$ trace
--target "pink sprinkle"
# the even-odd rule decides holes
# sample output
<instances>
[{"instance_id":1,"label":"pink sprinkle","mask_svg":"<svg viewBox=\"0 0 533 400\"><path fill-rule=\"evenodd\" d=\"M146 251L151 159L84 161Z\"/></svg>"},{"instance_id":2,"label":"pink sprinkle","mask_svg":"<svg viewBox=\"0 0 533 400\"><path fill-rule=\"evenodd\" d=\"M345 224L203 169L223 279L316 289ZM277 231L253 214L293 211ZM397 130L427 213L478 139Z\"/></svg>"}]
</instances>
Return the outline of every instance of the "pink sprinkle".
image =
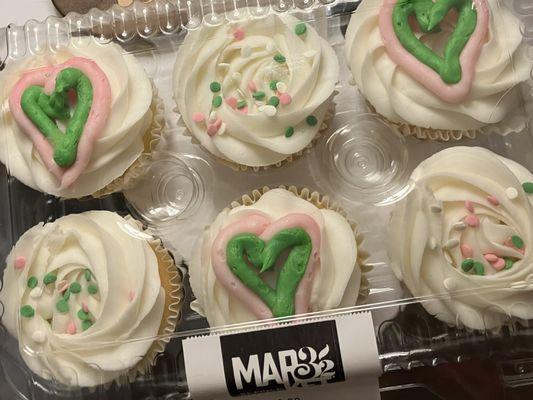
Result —
<instances>
[{"instance_id":1,"label":"pink sprinkle","mask_svg":"<svg viewBox=\"0 0 533 400\"><path fill-rule=\"evenodd\" d=\"M217 118L214 123L208 125L207 129L207 133L211 136L215 136L218 131L222 123L222 120L219 118Z\"/></svg>"},{"instance_id":2,"label":"pink sprinkle","mask_svg":"<svg viewBox=\"0 0 533 400\"><path fill-rule=\"evenodd\" d=\"M82 310L86 313L90 312L89 311L89 308L87 303L84 301L81 302Z\"/></svg>"},{"instance_id":3,"label":"pink sprinkle","mask_svg":"<svg viewBox=\"0 0 533 400\"><path fill-rule=\"evenodd\" d=\"M14 268L17 270L23 270L25 266L26 262L26 260L24 256L19 256L15 258L14 263Z\"/></svg>"},{"instance_id":4,"label":"pink sprinkle","mask_svg":"<svg viewBox=\"0 0 533 400\"><path fill-rule=\"evenodd\" d=\"M497 262L499 258L496 254L490 253L486 253L484 256L484 257L488 262L493 263Z\"/></svg>"},{"instance_id":5,"label":"pink sprinkle","mask_svg":"<svg viewBox=\"0 0 533 400\"><path fill-rule=\"evenodd\" d=\"M248 112L248 107L244 107L238 111L242 112L241 113L247 114Z\"/></svg>"},{"instance_id":6,"label":"pink sprinkle","mask_svg":"<svg viewBox=\"0 0 533 400\"><path fill-rule=\"evenodd\" d=\"M464 219L465 223L471 227L478 227L480 223L480 221L478 217L476 215L470 214L471 215L467 215Z\"/></svg>"},{"instance_id":7,"label":"pink sprinkle","mask_svg":"<svg viewBox=\"0 0 533 400\"><path fill-rule=\"evenodd\" d=\"M472 247L466 244L461 244L460 248L462 253L463 257L468 258L472 258L473 256L473 251Z\"/></svg>"},{"instance_id":8,"label":"pink sprinkle","mask_svg":"<svg viewBox=\"0 0 533 400\"><path fill-rule=\"evenodd\" d=\"M72 321L70 321L67 326L67 333L71 335L72 335L76 334L77 330L75 323Z\"/></svg>"},{"instance_id":9,"label":"pink sprinkle","mask_svg":"<svg viewBox=\"0 0 533 400\"><path fill-rule=\"evenodd\" d=\"M495 206L498 206L500 203L494 196L490 195L488 196L487 197L488 202Z\"/></svg>"},{"instance_id":10,"label":"pink sprinkle","mask_svg":"<svg viewBox=\"0 0 533 400\"><path fill-rule=\"evenodd\" d=\"M252 80L248 82L248 88L251 92L255 92L257 91L257 87L254 81L252 81Z\"/></svg>"},{"instance_id":11,"label":"pink sprinkle","mask_svg":"<svg viewBox=\"0 0 533 400\"><path fill-rule=\"evenodd\" d=\"M193 121L197 123L199 123L205 120L205 115L203 113L199 112L195 112L192 117Z\"/></svg>"},{"instance_id":12,"label":"pink sprinkle","mask_svg":"<svg viewBox=\"0 0 533 400\"><path fill-rule=\"evenodd\" d=\"M130 302L134 300L135 296L135 292L132 290L131 290L128 295L128 298Z\"/></svg>"},{"instance_id":13,"label":"pink sprinkle","mask_svg":"<svg viewBox=\"0 0 533 400\"><path fill-rule=\"evenodd\" d=\"M234 32L233 35L235 40L239 41L244 39L245 37L245 32L241 28L237 28Z\"/></svg>"},{"instance_id":14,"label":"pink sprinkle","mask_svg":"<svg viewBox=\"0 0 533 400\"><path fill-rule=\"evenodd\" d=\"M232 96L226 99L226 103L232 108L235 109L237 105L238 101L237 98L236 98Z\"/></svg>"},{"instance_id":15,"label":"pink sprinkle","mask_svg":"<svg viewBox=\"0 0 533 400\"><path fill-rule=\"evenodd\" d=\"M64 280L60 280L56 285L56 289L60 292L63 293L68 287L69 286L68 281Z\"/></svg>"},{"instance_id":16,"label":"pink sprinkle","mask_svg":"<svg viewBox=\"0 0 533 400\"><path fill-rule=\"evenodd\" d=\"M499 271L503 269L505 266L505 260L502 258L497 258L497 260L493 263L492 264L493 268Z\"/></svg>"},{"instance_id":17,"label":"pink sprinkle","mask_svg":"<svg viewBox=\"0 0 533 400\"><path fill-rule=\"evenodd\" d=\"M292 101L292 97L287 93L282 93L279 97L280 103L283 105L287 105L291 103Z\"/></svg>"},{"instance_id":18,"label":"pink sprinkle","mask_svg":"<svg viewBox=\"0 0 533 400\"><path fill-rule=\"evenodd\" d=\"M473 213L474 211L474 209L473 205L471 201L467 200L466 202L465 200L465 207L469 212Z\"/></svg>"}]
</instances>

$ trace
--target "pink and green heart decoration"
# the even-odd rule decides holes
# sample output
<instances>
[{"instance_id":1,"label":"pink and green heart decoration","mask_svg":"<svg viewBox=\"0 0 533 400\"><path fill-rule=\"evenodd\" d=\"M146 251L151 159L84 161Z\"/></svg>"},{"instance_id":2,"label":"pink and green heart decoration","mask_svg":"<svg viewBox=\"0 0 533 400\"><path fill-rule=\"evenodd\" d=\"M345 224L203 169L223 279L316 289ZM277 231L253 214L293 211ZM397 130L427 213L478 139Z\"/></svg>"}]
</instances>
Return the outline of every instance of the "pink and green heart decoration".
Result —
<instances>
[{"instance_id":1,"label":"pink and green heart decoration","mask_svg":"<svg viewBox=\"0 0 533 400\"><path fill-rule=\"evenodd\" d=\"M314 272L320 262L319 252L320 248L320 229L314 219L305 214L289 214L273 222L263 214L252 214L229 225L219 232L212 246L211 261L217 279L225 288L230 296L235 297L259 319L267 319L275 317L284 317L308 312ZM278 271L275 287L271 287L261 275L275 267Z\"/></svg>"},{"instance_id":2,"label":"pink and green heart decoration","mask_svg":"<svg viewBox=\"0 0 533 400\"><path fill-rule=\"evenodd\" d=\"M379 28L387 53L392 60L410 76L444 101L451 103L459 103L467 98L474 82L476 65L487 36L489 24L489 10L486 0L384 0L379 16ZM438 54L421 41L415 32L418 28L424 35L441 34L441 24L446 20L451 20L453 14L457 15L454 29L445 43L442 54Z\"/></svg>"},{"instance_id":3,"label":"pink and green heart decoration","mask_svg":"<svg viewBox=\"0 0 533 400\"><path fill-rule=\"evenodd\" d=\"M94 146L106 123L109 115L111 102L111 89L106 75L94 61L79 57L74 57L59 65L48 66L25 72L13 88L9 100L10 111L21 130L28 136L42 161L48 169L60 182L63 188L71 186L83 172L89 163ZM60 126L65 126L64 132Z\"/></svg>"}]
</instances>

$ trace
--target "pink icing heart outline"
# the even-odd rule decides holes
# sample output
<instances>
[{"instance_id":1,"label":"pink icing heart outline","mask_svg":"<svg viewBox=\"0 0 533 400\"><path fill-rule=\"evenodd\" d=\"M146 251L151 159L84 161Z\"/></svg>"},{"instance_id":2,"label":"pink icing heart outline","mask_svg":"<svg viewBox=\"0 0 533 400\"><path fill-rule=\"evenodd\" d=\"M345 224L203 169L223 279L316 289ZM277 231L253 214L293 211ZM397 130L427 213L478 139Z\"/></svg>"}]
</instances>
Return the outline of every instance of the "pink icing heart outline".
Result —
<instances>
[{"instance_id":1,"label":"pink icing heart outline","mask_svg":"<svg viewBox=\"0 0 533 400\"><path fill-rule=\"evenodd\" d=\"M382 39L388 55L395 63L401 67L413 78L444 101L450 103L459 103L467 98L472 87L475 76L475 68L488 31L489 21L489 11L486 0L473 0L477 10L477 22L475 30L460 55L460 62L462 69L462 78L459 83L451 85L444 83L438 73L417 59L404 48L395 34L392 22L393 9L398 0L384 0L379 16L379 26Z\"/></svg>"},{"instance_id":2,"label":"pink icing heart outline","mask_svg":"<svg viewBox=\"0 0 533 400\"><path fill-rule=\"evenodd\" d=\"M110 111L111 101L111 88L106 75L94 61L80 57L74 57L61 64L43 67L24 73L20 79L13 88L9 100L9 107L14 119L24 133L29 137L46 167L60 182L62 189L71 186L82 173L89 163L95 144L107 122ZM93 101L91 110L81 136L78 146L76 161L69 168L61 168L53 161L53 148L46 138L26 115L21 106L21 97L26 88L34 85L44 87L44 92L48 95L54 91L56 78L59 72L68 67L73 67L82 71L90 79L93 89Z\"/></svg>"},{"instance_id":3,"label":"pink icing heart outline","mask_svg":"<svg viewBox=\"0 0 533 400\"><path fill-rule=\"evenodd\" d=\"M312 285L315 269L320 263L320 245L321 241L320 228L313 218L305 214L289 214L273 222L263 214L256 213L248 215L244 218L229 225L219 232L213 243L211 253L211 262L216 277L227 290L229 294L234 295L245 306L256 315L257 319L268 319L273 318L273 314L261 298L239 280L230 269L226 261L226 250L227 244L236 234L247 233L255 234L265 241L269 241L276 233L283 229L299 227L305 230L309 234L312 244L312 250L305 273L298 286L295 296L295 314L303 314L309 312L309 308Z\"/></svg>"}]
</instances>

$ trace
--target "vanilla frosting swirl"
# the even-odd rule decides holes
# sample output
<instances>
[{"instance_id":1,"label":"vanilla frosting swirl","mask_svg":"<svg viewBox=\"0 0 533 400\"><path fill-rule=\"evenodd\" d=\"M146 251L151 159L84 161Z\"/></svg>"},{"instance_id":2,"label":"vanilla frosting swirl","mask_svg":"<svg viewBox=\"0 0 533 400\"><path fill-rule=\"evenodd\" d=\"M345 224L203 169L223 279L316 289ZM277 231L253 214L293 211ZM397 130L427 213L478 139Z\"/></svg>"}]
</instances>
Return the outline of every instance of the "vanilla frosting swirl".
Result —
<instances>
[{"instance_id":1,"label":"vanilla frosting swirl","mask_svg":"<svg viewBox=\"0 0 533 400\"><path fill-rule=\"evenodd\" d=\"M193 309L205 316L211 327L256 320L257 316L252 312L248 306L231 294L227 290L217 278L212 262L212 248L217 237L224 228L253 215L261 215L273 222L290 214L305 214L312 218L320 229L320 259L313 271L309 308L311 312L356 305L361 278L361 270L357 262L358 251L353 229L343 216L332 210L322 209L284 189L274 189L266 192L254 204L223 210L205 231L196 246L189 268L191 286L196 298L192 305ZM273 270L260 275L265 281L274 288L279 265Z\"/></svg>"},{"instance_id":2,"label":"vanilla frosting swirl","mask_svg":"<svg viewBox=\"0 0 533 400\"><path fill-rule=\"evenodd\" d=\"M174 96L183 122L204 147L216 156L241 164L254 167L276 164L309 145L320 129L338 80L339 68L336 56L330 45L309 25L292 16L272 14L260 19L253 19L237 24L225 24L215 27L204 26L188 33L178 53L174 71ZM274 107L269 103L272 97L276 97L280 103ZM219 95L222 101L220 106L212 104ZM220 90L213 90L212 82L220 84Z\"/></svg>"},{"instance_id":3,"label":"vanilla frosting swirl","mask_svg":"<svg viewBox=\"0 0 533 400\"><path fill-rule=\"evenodd\" d=\"M486 149L474 147L452 147L434 155L420 164L411 175L415 187L410 194L396 205L391 221L390 252L393 270L414 296L432 297L422 303L429 313L450 324L461 324L474 329L488 329L502 325L510 316L527 319L533 318L533 311L530 304L533 299L533 193L533 175L523 167Z\"/></svg>"},{"instance_id":4,"label":"vanilla frosting swirl","mask_svg":"<svg viewBox=\"0 0 533 400\"><path fill-rule=\"evenodd\" d=\"M157 336L163 314L165 301L165 292L161 285L157 258L148 241L150 237L140 230L137 222L107 211L91 211L80 214L70 214L51 223L35 225L21 237L8 256L0 299L4 307L2 322L13 336L18 337L21 354L28 366L37 374L44 377L52 376L60 382L68 385L93 386L111 381L137 364L152 345L153 339L141 340Z\"/></svg>"},{"instance_id":5,"label":"vanilla frosting swirl","mask_svg":"<svg viewBox=\"0 0 533 400\"><path fill-rule=\"evenodd\" d=\"M346 35L346 52L347 60L356 84L363 95L379 113L391 121L396 123L416 125L420 127L447 130L476 130L490 124L500 123L513 113L520 113L524 102L519 84L529 78L533 66L527 57L527 49L520 31L520 23L510 10L499 5L498 0L486 0L490 8L489 34L476 66L475 75L471 91L465 100L457 104L445 102L425 88L389 58L380 32L378 18L384 0L363 0L351 18ZM453 28L450 24L442 23L442 33L418 34L422 42L437 52L442 49Z\"/></svg>"},{"instance_id":6,"label":"vanilla frosting swirl","mask_svg":"<svg viewBox=\"0 0 533 400\"><path fill-rule=\"evenodd\" d=\"M124 54L120 46L113 44L100 45L90 38L83 48L72 45L55 53L8 61L6 69L0 74L0 152L0 160L7 168L9 173L28 186L40 191L60 197L77 198L92 194L101 189L123 174L128 167L139 157L143 150L143 136L152 122L152 112L150 108L152 100L152 89L151 82L141 66L132 55ZM104 71L111 87L111 108L108 120L95 144L89 163L83 172L71 186L62 189L60 183L43 163L32 142L16 123L10 112L8 101L13 86L17 83L24 72L38 67L61 64L73 57L83 57L94 61Z\"/></svg>"}]
</instances>

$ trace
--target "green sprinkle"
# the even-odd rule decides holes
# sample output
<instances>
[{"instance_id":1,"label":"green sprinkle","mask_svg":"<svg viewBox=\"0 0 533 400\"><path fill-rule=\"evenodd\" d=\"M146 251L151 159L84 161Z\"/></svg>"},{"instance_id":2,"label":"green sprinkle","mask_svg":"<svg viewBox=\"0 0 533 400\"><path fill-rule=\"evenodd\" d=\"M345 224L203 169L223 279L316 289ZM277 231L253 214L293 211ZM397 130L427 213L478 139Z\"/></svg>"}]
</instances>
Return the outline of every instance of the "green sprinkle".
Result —
<instances>
[{"instance_id":1,"label":"green sprinkle","mask_svg":"<svg viewBox=\"0 0 533 400\"><path fill-rule=\"evenodd\" d=\"M277 96L273 96L269 98L268 103L268 104L273 106L276 107L279 105L279 98Z\"/></svg>"},{"instance_id":2,"label":"green sprinkle","mask_svg":"<svg viewBox=\"0 0 533 400\"><path fill-rule=\"evenodd\" d=\"M53 283L57 280L57 276L56 275L52 273L47 273L43 279L43 283L46 285Z\"/></svg>"},{"instance_id":3,"label":"green sprinkle","mask_svg":"<svg viewBox=\"0 0 533 400\"><path fill-rule=\"evenodd\" d=\"M517 235L513 235L512 237L511 235L511 240L513 244L516 248L521 249L524 247L524 243L522 239L518 236Z\"/></svg>"},{"instance_id":4,"label":"green sprinkle","mask_svg":"<svg viewBox=\"0 0 533 400\"><path fill-rule=\"evenodd\" d=\"M252 95L254 99L259 100L263 99L266 96L264 92L260 91L256 91L258 92L254 92Z\"/></svg>"},{"instance_id":5,"label":"green sprinkle","mask_svg":"<svg viewBox=\"0 0 533 400\"><path fill-rule=\"evenodd\" d=\"M533 193L533 182L526 182L522 184L522 186L525 192L530 194Z\"/></svg>"},{"instance_id":6,"label":"green sprinkle","mask_svg":"<svg viewBox=\"0 0 533 400\"><path fill-rule=\"evenodd\" d=\"M82 330L84 331L90 328L93 324L94 323L90 320L84 320L82 323Z\"/></svg>"},{"instance_id":7,"label":"green sprinkle","mask_svg":"<svg viewBox=\"0 0 533 400\"><path fill-rule=\"evenodd\" d=\"M210 90L214 93L216 93L220 91L221 90L221 86L219 82L214 81L210 83Z\"/></svg>"},{"instance_id":8,"label":"green sprinkle","mask_svg":"<svg viewBox=\"0 0 533 400\"><path fill-rule=\"evenodd\" d=\"M32 306L28 305L24 305L26 306L21 307L20 312L23 317L28 318L32 318L35 314L35 312Z\"/></svg>"},{"instance_id":9,"label":"green sprinkle","mask_svg":"<svg viewBox=\"0 0 533 400\"><path fill-rule=\"evenodd\" d=\"M461 262L461 267L464 272L469 272L472 268L474 265L474 260L470 258L466 258L468 259L464 259L462 263Z\"/></svg>"},{"instance_id":10,"label":"green sprinkle","mask_svg":"<svg viewBox=\"0 0 533 400\"><path fill-rule=\"evenodd\" d=\"M513 260L507 257L504 257L505 262L505 266L504 269L507 270L512 268L514 264Z\"/></svg>"},{"instance_id":11,"label":"green sprinkle","mask_svg":"<svg viewBox=\"0 0 533 400\"><path fill-rule=\"evenodd\" d=\"M312 115L311 115L306 118L306 120L307 124L311 126L315 126L317 123L318 122L316 117Z\"/></svg>"},{"instance_id":12,"label":"green sprinkle","mask_svg":"<svg viewBox=\"0 0 533 400\"><path fill-rule=\"evenodd\" d=\"M222 97L219 95L218 95L213 98L212 105L216 108L220 107L220 106L222 103Z\"/></svg>"},{"instance_id":13,"label":"green sprinkle","mask_svg":"<svg viewBox=\"0 0 533 400\"><path fill-rule=\"evenodd\" d=\"M83 321L88 320L90 320L90 316L88 312L86 312L82 309L80 309L77 313L78 318Z\"/></svg>"},{"instance_id":14,"label":"green sprinkle","mask_svg":"<svg viewBox=\"0 0 533 400\"><path fill-rule=\"evenodd\" d=\"M69 306L66 300L64 299L60 299L56 304L56 308L58 311L59 312L63 314L67 313L69 310Z\"/></svg>"},{"instance_id":15,"label":"green sprinkle","mask_svg":"<svg viewBox=\"0 0 533 400\"><path fill-rule=\"evenodd\" d=\"M475 263L474 261L473 267L476 275L483 275L485 274L484 265L480 262L476 261Z\"/></svg>"},{"instance_id":16,"label":"green sprinkle","mask_svg":"<svg viewBox=\"0 0 533 400\"><path fill-rule=\"evenodd\" d=\"M284 63L286 62L286 58L281 53L277 53L273 58L276 62L280 63Z\"/></svg>"},{"instance_id":17,"label":"green sprinkle","mask_svg":"<svg viewBox=\"0 0 533 400\"><path fill-rule=\"evenodd\" d=\"M272 80L269 85L270 89L273 91L277 90L277 83L280 81Z\"/></svg>"},{"instance_id":18,"label":"green sprinkle","mask_svg":"<svg viewBox=\"0 0 533 400\"><path fill-rule=\"evenodd\" d=\"M70 298L71 293L69 289L67 289L63 295L63 299L66 301L68 301Z\"/></svg>"},{"instance_id":19,"label":"green sprinkle","mask_svg":"<svg viewBox=\"0 0 533 400\"><path fill-rule=\"evenodd\" d=\"M90 270L88 269L87 268L84 272L84 275L87 282L91 281L92 274Z\"/></svg>"},{"instance_id":20,"label":"green sprinkle","mask_svg":"<svg viewBox=\"0 0 533 400\"><path fill-rule=\"evenodd\" d=\"M73 282L70 286L69 288L71 293L72 293L76 294L81 292L81 287L80 283L76 282Z\"/></svg>"},{"instance_id":21,"label":"green sprinkle","mask_svg":"<svg viewBox=\"0 0 533 400\"><path fill-rule=\"evenodd\" d=\"M237 109L241 109L245 107L246 107L247 103L246 100L240 100L237 104Z\"/></svg>"},{"instance_id":22,"label":"green sprinkle","mask_svg":"<svg viewBox=\"0 0 533 400\"><path fill-rule=\"evenodd\" d=\"M38 279L34 276L32 276L28 279L27 284L28 288L32 289L36 287L38 283Z\"/></svg>"},{"instance_id":23,"label":"green sprinkle","mask_svg":"<svg viewBox=\"0 0 533 400\"><path fill-rule=\"evenodd\" d=\"M96 284L90 283L87 288L88 292L92 295L94 295L98 292L98 288Z\"/></svg>"},{"instance_id":24,"label":"green sprinkle","mask_svg":"<svg viewBox=\"0 0 533 400\"><path fill-rule=\"evenodd\" d=\"M291 126L289 126L285 131L285 136L286 138L290 138L294 133L294 128Z\"/></svg>"},{"instance_id":25,"label":"green sprinkle","mask_svg":"<svg viewBox=\"0 0 533 400\"><path fill-rule=\"evenodd\" d=\"M294 30L296 35L300 36L306 33L307 29L306 24L302 22L303 23L299 23L296 25Z\"/></svg>"}]
</instances>

